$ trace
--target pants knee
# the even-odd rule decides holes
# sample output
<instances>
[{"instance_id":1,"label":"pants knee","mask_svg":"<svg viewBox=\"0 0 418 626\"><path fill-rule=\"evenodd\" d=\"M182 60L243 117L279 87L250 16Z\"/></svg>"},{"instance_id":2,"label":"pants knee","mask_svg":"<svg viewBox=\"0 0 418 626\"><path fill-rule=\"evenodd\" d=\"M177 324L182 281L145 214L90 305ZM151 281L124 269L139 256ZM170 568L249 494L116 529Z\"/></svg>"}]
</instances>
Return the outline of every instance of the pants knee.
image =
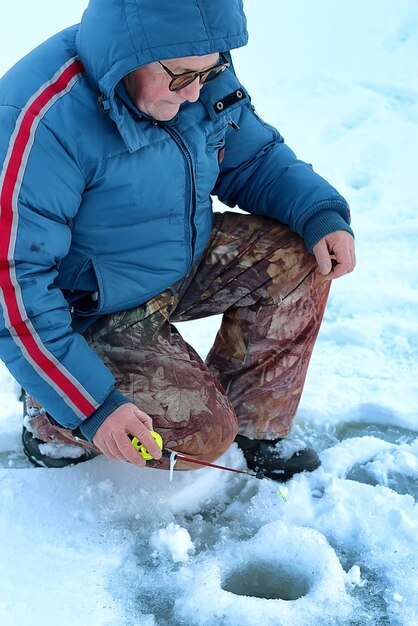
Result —
<instances>
[{"instance_id":1,"label":"pants knee","mask_svg":"<svg viewBox=\"0 0 418 626\"><path fill-rule=\"evenodd\" d=\"M228 411L223 420L210 423L189 437L183 444L178 446L178 452L197 459L210 463L216 462L228 449L236 437L238 426L236 415L234 411ZM179 461L176 465L177 469L199 469L198 465Z\"/></svg>"}]
</instances>

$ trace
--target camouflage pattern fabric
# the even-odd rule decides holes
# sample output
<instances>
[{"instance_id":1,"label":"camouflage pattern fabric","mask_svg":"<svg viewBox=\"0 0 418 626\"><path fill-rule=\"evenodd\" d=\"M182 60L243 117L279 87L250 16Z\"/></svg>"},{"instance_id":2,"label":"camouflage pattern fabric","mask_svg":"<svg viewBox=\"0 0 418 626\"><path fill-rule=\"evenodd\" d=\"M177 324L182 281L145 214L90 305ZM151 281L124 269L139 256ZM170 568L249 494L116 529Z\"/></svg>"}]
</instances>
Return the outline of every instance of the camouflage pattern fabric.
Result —
<instances>
[{"instance_id":1,"label":"camouflage pattern fabric","mask_svg":"<svg viewBox=\"0 0 418 626\"><path fill-rule=\"evenodd\" d=\"M88 450L98 452L98 448L93 444L87 441L75 437L72 431L61 426L55 421L33 397L26 393L24 399L26 406L26 425L36 438L44 442L60 443L68 445L74 445L78 447L82 447Z\"/></svg>"},{"instance_id":2,"label":"camouflage pattern fabric","mask_svg":"<svg viewBox=\"0 0 418 626\"><path fill-rule=\"evenodd\" d=\"M330 286L318 272L314 257L308 253L301 238L277 221L258 216L227 212L215 214L211 238L203 255L189 276L138 308L105 316L84 333L86 338L115 376L119 390L153 418L154 429L160 432L167 447L213 462L229 447L237 432L252 438L273 438L285 436L289 431L299 403L312 351L320 326ZM182 337L173 323L201 318L223 313L220 329L205 362ZM165 461L156 465L166 467Z\"/></svg>"}]
</instances>

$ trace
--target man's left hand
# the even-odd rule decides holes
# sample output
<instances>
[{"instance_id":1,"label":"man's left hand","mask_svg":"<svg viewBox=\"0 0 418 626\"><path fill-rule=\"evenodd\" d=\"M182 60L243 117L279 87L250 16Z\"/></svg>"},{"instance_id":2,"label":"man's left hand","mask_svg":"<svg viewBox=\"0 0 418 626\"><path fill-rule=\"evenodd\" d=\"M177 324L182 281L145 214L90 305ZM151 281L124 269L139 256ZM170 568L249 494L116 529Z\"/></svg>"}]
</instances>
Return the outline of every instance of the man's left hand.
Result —
<instances>
[{"instance_id":1,"label":"man's left hand","mask_svg":"<svg viewBox=\"0 0 418 626\"><path fill-rule=\"evenodd\" d=\"M339 230L329 234L324 237L314 246L313 250L320 272L324 275L327 280L335 279L353 271L356 263L354 239L347 231Z\"/></svg>"}]
</instances>

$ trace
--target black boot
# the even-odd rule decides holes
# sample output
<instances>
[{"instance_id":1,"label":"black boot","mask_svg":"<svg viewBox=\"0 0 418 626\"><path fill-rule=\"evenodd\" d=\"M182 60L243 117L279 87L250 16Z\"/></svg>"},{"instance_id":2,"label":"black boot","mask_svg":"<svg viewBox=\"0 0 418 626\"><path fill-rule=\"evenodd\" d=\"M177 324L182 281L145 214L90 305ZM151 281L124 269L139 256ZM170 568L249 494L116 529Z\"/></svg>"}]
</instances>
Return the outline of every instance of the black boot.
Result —
<instances>
[{"instance_id":1,"label":"black boot","mask_svg":"<svg viewBox=\"0 0 418 626\"><path fill-rule=\"evenodd\" d=\"M35 438L30 431L23 427L22 436L23 451L31 463L36 467L59 468L65 467L89 460L95 457L98 453L92 450L84 449L75 445L62 443L47 443ZM42 445L51 447L48 451L42 451Z\"/></svg>"},{"instance_id":2,"label":"black boot","mask_svg":"<svg viewBox=\"0 0 418 626\"><path fill-rule=\"evenodd\" d=\"M295 474L305 471L312 471L319 467L321 463L317 454L313 449L305 448L298 451L289 457L282 456L280 448L277 444L283 439L267 440L250 439L241 435L237 435L235 441L243 453L249 469L263 473L265 476L281 482L288 480Z\"/></svg>"}]
</instances>

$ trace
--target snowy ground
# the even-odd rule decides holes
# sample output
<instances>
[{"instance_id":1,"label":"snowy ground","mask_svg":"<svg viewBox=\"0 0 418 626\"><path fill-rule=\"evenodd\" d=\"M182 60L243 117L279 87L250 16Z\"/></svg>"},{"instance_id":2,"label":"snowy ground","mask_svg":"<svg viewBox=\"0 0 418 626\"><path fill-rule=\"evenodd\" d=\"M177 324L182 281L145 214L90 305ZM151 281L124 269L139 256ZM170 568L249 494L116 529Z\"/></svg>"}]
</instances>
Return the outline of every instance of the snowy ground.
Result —
<instances>
[{"instance_id":1,"label":"snowy ground","mask_svg":"<svg viewBox=\"0 0 418 626\"><path fill-rule=\"evenodd\" d=\"M311 475L297 477L287 483L287 503L278 497L271 483L212 470L182 473L170 485L167 475L98 458L83 466L59 470L31 469L20 451L21 410L17 387L4 370L0 369L0 625L67 626L90 623L94 626L250 626L372 625L415 626L418 622L418 402L418 280L417 261L418 223L417 174L418 112L418 7L415 0L330 0L283 2L276 0L246 1L252 43L236 56L236 66L261 115L280 128L289 144L345 194L351 204L357 238L358 270L335 283L292 437L314 445L321 451L322 467ZM58 3L0 0L2 53L0 72L48 35L78 20L85 2L75 0ZM181 325L185 335L204 355L210 346L218 320ZM243 468L242 454L233 445L222 461Z\"/></svg>"}]
</instances>

